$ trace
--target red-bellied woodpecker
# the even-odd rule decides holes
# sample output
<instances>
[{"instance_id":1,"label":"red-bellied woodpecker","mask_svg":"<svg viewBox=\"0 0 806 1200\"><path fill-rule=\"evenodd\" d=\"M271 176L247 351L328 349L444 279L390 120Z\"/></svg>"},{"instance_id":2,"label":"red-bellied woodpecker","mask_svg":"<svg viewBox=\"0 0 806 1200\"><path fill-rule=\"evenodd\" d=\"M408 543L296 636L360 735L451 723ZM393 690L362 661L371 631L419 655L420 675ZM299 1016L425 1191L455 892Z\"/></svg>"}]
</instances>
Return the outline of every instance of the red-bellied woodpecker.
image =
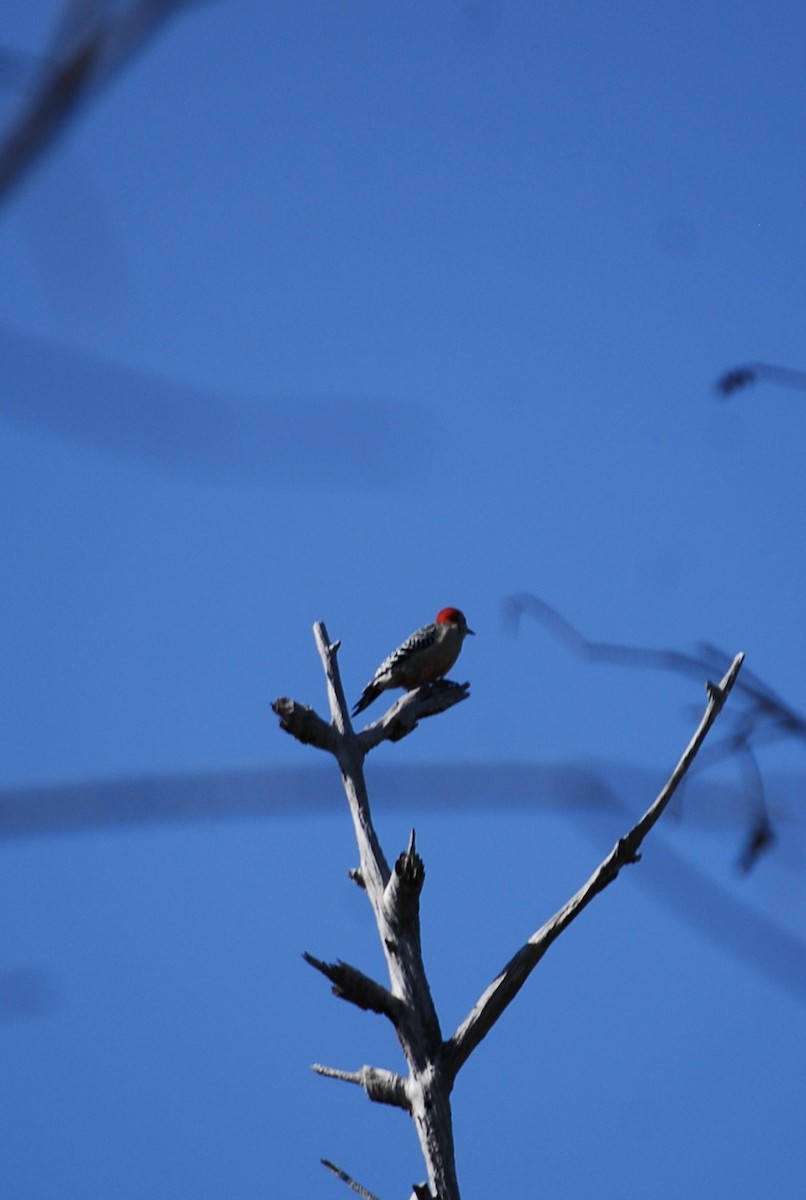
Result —
<instances>
[{"instance_id":1,"label":"red-bellied woodpecker","mask_svg":"<svg viewBox=\"0 0 806 1200\"><path fill-rule=\"evenodd\" d=\"M443 677L458 659L465 636L474 634L461 611L449 606L438 613L434 622L414 632L391 654L382 662L353 709L353 717L364 710L385 690L392 688L414 689Z\"/></svg>"}]
</instances>

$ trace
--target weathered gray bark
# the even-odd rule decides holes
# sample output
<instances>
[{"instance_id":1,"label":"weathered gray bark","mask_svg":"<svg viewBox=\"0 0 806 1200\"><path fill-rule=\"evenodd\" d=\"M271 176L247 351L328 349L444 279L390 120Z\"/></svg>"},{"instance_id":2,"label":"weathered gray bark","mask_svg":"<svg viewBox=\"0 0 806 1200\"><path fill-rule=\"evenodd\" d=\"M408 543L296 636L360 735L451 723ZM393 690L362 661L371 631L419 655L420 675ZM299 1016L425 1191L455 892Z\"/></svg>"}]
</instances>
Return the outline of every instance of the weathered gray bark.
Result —
<instances>
[{"instance_id":1,"label":"weathered gray bark","mask_svg":"<svg viewBox=\"0 0 806 1200\"><path fill-rule=\"evenodd\" d=\"M424 967L420 943L419 904L425 873L412 833L409 844L390 870L373 826L363 771L364 756L383 740L398 740L414 730L419 720L436 714L468 697L468 686L444 681L405 695L380 719L356 735L351 724L336 659L339 643L331 644L324 625L318 622L313 629L327 679L331 720L330 725L309 708L284 698L272 704L283 728L298 739L334 754L339 765L358 843L360 866L350 874L366 891L374 913L389 976L388 988L344 962L326 963L306 953L305 960L329 979L335 994L362 1008L384 1014L395 1028L409 1068L407 1077L369 1065L352 1072L314 1064L317 1073L362 1086L371 1100L405 1109L414 1121L428 1173L428 1187L419 1184L414 1194L434 1200L460 1200L455 1164L450 1095L459 1070L504 1011L554 940L627 864L637 862L643 839L661 816L716 719L737 677L744 656L738 654L720 685L707 684L708 704L699 726L664 789L637 824L617 845L577 894L518 950L449 1039L443 1038ZM358 1190L349 1176L327 1164Z\"/></svg>"}]
</instances>

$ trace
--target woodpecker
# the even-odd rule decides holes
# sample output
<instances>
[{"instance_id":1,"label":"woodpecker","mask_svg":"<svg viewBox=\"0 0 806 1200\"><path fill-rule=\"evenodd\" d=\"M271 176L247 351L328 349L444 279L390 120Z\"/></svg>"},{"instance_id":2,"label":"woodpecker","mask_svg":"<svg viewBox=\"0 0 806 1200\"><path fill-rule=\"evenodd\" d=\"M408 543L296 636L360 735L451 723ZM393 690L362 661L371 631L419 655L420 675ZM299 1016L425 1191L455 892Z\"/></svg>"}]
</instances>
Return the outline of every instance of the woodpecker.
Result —
<instances>
[{"instance_id":1,"label":"woodpecker","mask_svg":"<svg viewBox=\"0 0 806 1200\"><path fill-rule=\"evenodd\" d=\"M364 710L385 690L392 688L414 689L443 677L457 660L466 634L474 635L474 631L468 628L465 616L457 608L449 607L438 612L434 622L414 632L391 654L380 665L353 709L353 717Z\"/></svg>"}]
</instances>

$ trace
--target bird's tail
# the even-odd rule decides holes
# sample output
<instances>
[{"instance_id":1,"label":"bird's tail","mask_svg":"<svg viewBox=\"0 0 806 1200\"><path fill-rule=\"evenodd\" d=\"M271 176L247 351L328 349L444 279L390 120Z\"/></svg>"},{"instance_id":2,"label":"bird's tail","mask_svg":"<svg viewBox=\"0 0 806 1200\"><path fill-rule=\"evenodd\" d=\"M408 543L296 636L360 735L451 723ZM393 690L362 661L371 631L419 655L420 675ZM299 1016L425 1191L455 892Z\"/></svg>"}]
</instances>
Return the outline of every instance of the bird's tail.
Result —
<instances>
[{"instance_id":1,"label":"bird's tail","mask_svg":"<svg viewBox=\"0 0 806 1200\"><path fill-rule=\"evenodd\" d=\"M360 698L352 710L352 716L354 717L367 708L380 694L383 689L373 681L365 687Z\"/></svg>"}]
</instances>

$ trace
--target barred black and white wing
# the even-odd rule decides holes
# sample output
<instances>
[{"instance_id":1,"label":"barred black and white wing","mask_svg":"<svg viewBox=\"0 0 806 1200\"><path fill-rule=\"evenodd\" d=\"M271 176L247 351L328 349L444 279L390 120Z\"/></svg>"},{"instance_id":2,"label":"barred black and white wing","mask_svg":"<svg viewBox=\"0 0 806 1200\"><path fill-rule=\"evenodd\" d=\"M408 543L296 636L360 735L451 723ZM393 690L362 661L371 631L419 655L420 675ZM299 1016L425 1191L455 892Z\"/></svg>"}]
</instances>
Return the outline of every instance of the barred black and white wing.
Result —
<instances>
[{"instance_id":1,"label":"barred black and white wing","mask_svg":"<svg viewBox=\"0 0 806 1200\"><path fill-rule=\"evenodd\" d=\"M460 610L447 607L439 612L435 622L421 628L411 635L392 653L381 664L354 708L353 716L364 710L386 689L399 687L410 690L442 678L458 658L465 635L473 633Z\"/></svg>"},{"instance_id":2,"label":"barred black and white wing","mask_svg":"<svg viewBox=\"0 0 806 1200\"><path fill-rule=\"evenodd\" d=\"M413 633L380 664L372 679L366 686L353 710L353 717L364 710L385 690L396 687L412 688L425 681L421 677L423 664L439 641L440 627L435 624L430 624Z\"/></svg>"}]
</instances>

